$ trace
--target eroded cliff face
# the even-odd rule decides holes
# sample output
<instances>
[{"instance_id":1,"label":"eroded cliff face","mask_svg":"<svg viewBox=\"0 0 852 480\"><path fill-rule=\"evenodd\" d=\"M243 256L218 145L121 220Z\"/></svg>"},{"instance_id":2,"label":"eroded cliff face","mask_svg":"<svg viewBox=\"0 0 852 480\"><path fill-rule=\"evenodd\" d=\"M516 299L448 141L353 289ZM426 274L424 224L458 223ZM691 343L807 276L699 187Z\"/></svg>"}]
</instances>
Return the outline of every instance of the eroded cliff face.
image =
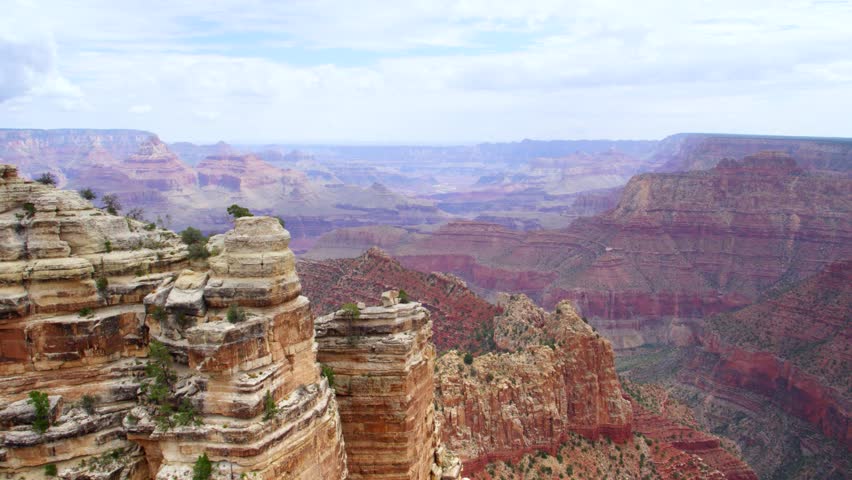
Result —
<instances>
[{"instance_id":1,"label":"eroded cliff face","mask_svg":"<svg viewBox=\"0 0 852 480\"><path fill-rule=\"evenodd\" d=\"M495 340L501 348L515 351L511 353L488 354L475 357L469 365L458 352L452 351L438 359L437 390L438 412L444 426L444 439L448 446L462 458L467 472L474 473L495 460L515 461L524 454L540 450L555 453L575 432L594 440L603 436L621 444L631 439L632 413L629 402L624 398L614 371L612 346L580 318L567 302L560 303L554 313L546 313L525 296L517 295L501 299L506 313L495 318Z\"/></svg>"},{"instance_id":2,"label":"eroded cliff face","mask_svg":"<svg viewBox=\"0 0 852 480\"><path fill-rule=\"evenodd\" d=\"M176 278L165 281L145 299L152 340L160 341L182 364L172 392L180 409L188 402L198 413L197 423L164 428L162 408L147 405L134 408L135 421L125 420L128 438L143 445L153 476L164 479L189 473L194 462L203 453L219 463L219 468L260 478L346 479L346 462L339 418L332 390L319 374L314 350L313 325L308 299L300 295L301 288L295 269L293 253L288 249L289 235L273 217L246 217L237 219L234 230L210 241L221 248L221 253L210 259L210 272L183 271Z\"/></svg>"},{"instance_id":3,"label":"eroded cliff face","mask_svg":"<svg viewBox=\"0 0 852 480\"><path fill-rule=\"evenodd\" d=\"M445 450L441 442L440 425L436 422L434 404L434 373L435 349L431 342L432 324L428 310L416 302L400 303L397 291L389 291L382 295L383 305L367 307L361 303L357 316L350 311L341 310L316 320L319 361L332 373L342 421L350 474L352 479L459 479L461 464Z\"/></svg>"},{"instance_id":4,"label":"eroded cliff face","mask_svg":"<svg viewBox=\"0 0 852 480\"><path fill-rule=\"evenodd\" d=\"M454 276L435 272L427 274L405 268L396 260L380 249L372 248L358 258L330 260L301 260L296 264L305 290L313 300L312 307L317 315L324 315L334 311L348 301L372 302L384 291L391 288L401 288L429 310L433 325L433 340L439 351L455 348L477 351L491 349L492 318L499 313L499 308L485 301L467 288L466 283Z\"/></svg>"},{"instance_id":5,"label":"eroded cliff face","mask_svg":"<svg viewBox=\"0 0 852 480\"><path fill-rule=\"evenodd\" d=\"M144 368L140 359L146 356L148 336L142 300L176 270L186 265L187 250L172 232L146 229L143 223L103 213L74 193L19 179L15 167L0 165L0 227L2 234L0 273L0 401L5 407L0 413L0 468L22 478L42 478L45 464L58 464L61 473L75 478L80 472L91 471L91 475L144 478L148 473L141 449L127 440L122 420L135 403L138 380ZM36 409L26 401L28 392L37 390L48 393L50 427L42 435L33 430ZM82 462L104 459L89 471Z\"/></svg>"}]
</instances>

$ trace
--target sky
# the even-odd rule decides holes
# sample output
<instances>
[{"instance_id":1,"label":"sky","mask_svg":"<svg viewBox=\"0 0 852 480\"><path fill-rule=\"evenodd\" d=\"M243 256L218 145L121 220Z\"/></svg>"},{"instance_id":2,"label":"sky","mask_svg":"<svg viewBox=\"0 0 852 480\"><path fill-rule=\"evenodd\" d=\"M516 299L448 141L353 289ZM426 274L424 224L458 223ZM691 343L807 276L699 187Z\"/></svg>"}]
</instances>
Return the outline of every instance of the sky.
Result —
<instances>
[{"instance_id":1,"label":"sky","mask_svg":"<svg viewBox=\"0 0 852 480\"><path fill-rule=\"evenodd\" d=\"M485 141L600 138L657 139L678 132L715 132L852 137L852 0L787 1L783 0L593 0L499 0L423 1L333 0L73 1L0 0L0 128L134 128L157 132L165 141L336 143L467 143Z\"/></svg>"}]
</instances>

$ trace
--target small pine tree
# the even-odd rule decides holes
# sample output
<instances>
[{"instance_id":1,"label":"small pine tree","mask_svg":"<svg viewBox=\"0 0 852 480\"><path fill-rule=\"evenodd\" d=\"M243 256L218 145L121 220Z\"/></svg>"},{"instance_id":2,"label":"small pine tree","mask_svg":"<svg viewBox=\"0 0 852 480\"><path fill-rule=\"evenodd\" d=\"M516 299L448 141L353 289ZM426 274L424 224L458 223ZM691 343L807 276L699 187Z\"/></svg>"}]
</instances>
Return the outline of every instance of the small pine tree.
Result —
<instances>
[{"instance_id":1,"label":"small pine tree","mask_svg":"<svg viewBox=\"0 0 852 480\"><path fill-rule=\"evenodd\" d=\"M35 180L39 183L45 185L56 186L56 178L53 174L49 172L44 172Z\"/></svg>"},{"instance_id":2,"label":"small pine tree","mask_svg":"<svg viewBox=\"0 0 852 480\"><path fill-rule=\"evenodd\" d=\"M471 365L473 362L473 356L470 352L466 352L463 358L464 363L467 365Z\"/></svg>"},{"instance_id":3,"label":"small pine tree","mask_svg":"<svg viewBox=\"0 0 852 480\"><path fill-rule=\"evenodd\" d=\"M193 480L207 480L211 478L212 472L212 464L205 451L205 453L198 457L193 467Z\"/></svg>"},{"instance_id":4,"label":"small pine tree","mask_svg":"<svg viewBox=\"0 0 852 480\"><path fill-rule=\"evenodd\" d=\"M79 191L80 196L86 200L87 200L91 201L96 199L98 197L92 189L87 187Z\"/></svg>"},{"instance_id":5,"label":"small pine tree","mask_svg":"<svg viewBox=\"0 0 852 480\"><path fill-rule=\"evenodd\" d=\"M233 204L227 208L227 213L235 219L243 217L249 217L254 216L248 208L242 207L236 204Z\"/></svg>"},{"instance_id":6,"label":"small pine tree","mask_svg":"<svg viewBox=\"0 0 852 480\"><path fill-rule=\"evenodd\" d=\"M406 291L402 289L400 289L398 294L399 302L405 304L410 302L410 298Z\"/></svg>"},{"instance_id":7,"label":"small pine tree","mask_svg":"<svg viewBox=\"0 0 852 480\"><path fill-rule=\"evenodd\" d=\"M49 411L50 407L49 400L47 393L36 391L31 391L29 394L29 398L28 403L34 406L35 412L35 417L33 423L33 428L37 433L42 434L46 432L50 425Z\"/></svg>"},{"instance_id":8,"label":"small pine tree","mask_svg":"<svg viewBox=\"0 0 852 480\"><path fill-rule=\"evenodd\" d=\"M95 409L97 401L97 397L90 395L84 395L81 400L81 405L84 411L86 411L89 415L93 415L95 413Z\"/></svg>"},{"instance_id":9,"label":"small pine tree","mask_svg":"<svg viewBox=\"0 0 852 480\"><path fill-rule=\"evenodd\" d=\"M267 421L274 418L278 413L278 408L273 396L272 396L271 392L267 390L264 399L264 413L263 420Z\"/></svg>"},{"instance_id":10,"label":"small pine tree","mask_svg":"<svg viewBox=\"0 0 852 480\"><path fill-rule=\"evenodd\" d=\"M226 317L230 323L238 323L244 321L246 317L245 311L235 304L231 304L228 309Z\"/></svg>"}]
</instances>

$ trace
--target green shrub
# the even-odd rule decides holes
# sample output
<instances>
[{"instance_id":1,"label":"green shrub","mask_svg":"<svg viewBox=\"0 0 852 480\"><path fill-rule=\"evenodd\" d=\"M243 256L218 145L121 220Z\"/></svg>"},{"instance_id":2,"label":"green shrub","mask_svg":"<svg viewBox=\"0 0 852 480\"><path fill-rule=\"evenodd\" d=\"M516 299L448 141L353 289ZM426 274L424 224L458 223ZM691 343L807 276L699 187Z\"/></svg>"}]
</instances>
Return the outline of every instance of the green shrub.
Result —
<instances>
[{"instance_id":1,"label":"green shrub","mask_svg":"<svg viewBox=\"0 0 852 480\"><path fill-rule=\"evenodd\" d=\"M235 219L243 217L249 217L254 216L248 208L242 207L236 204L233 204L227 208L227 213Z\"/></svg>"},{"instance_id":2,"label":"green shrub","mask_svg":"<svg viewBox=\"0 0 852 480\"><path fill-rule=\"evenodd\" d=\"M188 250L188 257L193 260L198 259L205 259L209 257L210 253L207 249L205 244L200 242L189 245Z\"/></svg>"},{"instance_id":3,"label":"green shrub","mask_svg":"<svg viewBox=\"0 0 852 480\"><path fill-rule=\"evenodd\" d=\"M197 410L188 399L184 398L174 416L174 422L177 426L200 425L202 424L199 413Z\"/></svg>"},{"instance_id":4,"label":"green shrub","mask_svg":"<svg viewBox=\"0 0 852 480\"><path fill-rule=\"evenodd\" d=\"M97 196L92 189L87 187L79 191L80 196L86 200L90 201L94 200L98 197Z\"/></svg>"},{"instance_id":5,"label":"green shrub","mask_svg":"<svg viewBox=\"0 0 852 480\"><path fill-rule=\"evenodd\" d=\"M53 477L57 476L58 472L58 467L54 464L46 464L45 466L44 464L44 469L45 475L49 477Z\"/></svg>"},{"instance_id":6,"label":"green shrub","mask_svg":"<svg viewBox=\"0 0 852 480\"><path fill-rule=\"evenodd\" d=\"M470 353L468 352L464 354L463 360L466 365L471 365L473 362L473 355Z\"/></svg>"},{"instance_id":7,"label":"green shrub","mask_svg":"<svg viewBox=\"0 0 852 480\"><path fill-rule=\"evenodd\" d=\"M326 378L328 383L329 387L334 388L334 377L335 379L333 368L325 364L321 364L321 375Z\"/></svg>"},{"instance_id":8,"label":"green shrub","mask_svg":"<svg viewBox=\"0 0 852 480\"><path fill-rule=\"evenodd\" d=\"M113 252L112 251L112 245L110 240L105 240L104 243L104 248L107 253Z\"/></svg>"},{"instance_id":9,"label":"green shrub","mask_svg":"<svg viewBox=\"0 0 852 480\"><path fill-rule=\"evenodd\" d=\"M206 453L198 457L193 467L193 480L207 480L211 478L212 472L212 464Z\"/></svg>"},{"instance_id":10,"label":"green shrub","mask_svg":"<svg viewBox=\"0 0 852 480\"><path fill-rule=\"evenodd\" d=\"M93 415L95 413L95 409L97 401L97 397L87 394L82 397L81 401L81 405L84 411L86 411L89 415Z\"/></svg>"},{"instance_id":11,"label":"green shrub","mask_svg":"<svg viewBox=\"0 0 852 480\"><path fill-rule=\"evenodd\" d=\"M410 298L406 291L402 289L400 289L398 294L399 302L405 304L410 302Z\"/></svg>"},{"instance_id":12,"label":"green shrub","mask_svg":"<svg viewBox=\"0 0 852 480\"><path fill-rule=\"evenodd\" d=\"M93 309L89 307L85 307L78 310L78 316L83 318L90 317L93 313Z\"/></svg>"},{"instance_id":13,"label":"green shrub","mask_svg":"<svg viewBox=\"0 0 852 480\"><path fill-rule=\"evenodd\" d=\"M32 217L35 215L36 211L35 206L32 202L27 202L22 205L22 207L25 211L27 217Z\"/></svg>"},{"instance_id":14,"label":"green shrub","mask_svg":"<svg viewBox=\"0 0 852 480\"><path fill-rule=\"evenodd\" d=\"M42 434L46 432L50 425L49 411L50 407L49 400L47 393L36 391L31 391L29 394L29 398L28 403L34 406L35 412L35 417L33 423L33 428L37 433Z\"/></svg>"},{"instance_id":15,"label":"green shrub","mask_svg":"<svg viewBox=\"0 0 852 480\"><path fill-rule=\"evenodd\" d=\"M44 172L35 180L39 183L45 185L56 186L56 178L53 174L49 172Z\"/></svg>"},{"instance_id":16,"label":"green shrub","mask_svg":"<svg viewBox=\"0 0 852 480\"><path fill-rule=\"evenodd\" d=\"M345 303L340 309L344 311L344 315L350 318L354 319L358 319L360 316L360 310L356 303Z\"/></svg>"},{"instance_id":17,"label":"green shrub","mask_svg":"<svg viewBox=\"0 0 852 480\"><path fill-rule=\"evenodd\" d=\"M107 288L109 283L107 278L105 277L99 277L96 281L96 286L98 291L102 294L106 293Z\"/></svg>"},{"instance_id":18,"label":"green shrub","mask_svg":"<svg viewBox=\"0 0 852 480\"><path fill-rule=\"evenodd\" d=\"M229 322L233 324L245 321L246 317L245 311L236 304L231 304L227 311L226 317Z\"/></svg>"},{"instance_id":19,"label":"green shrub","mask_svg":"<svg viewBox=\"0 0 852 480\"><path fill-rule=\"evenodd\" d=\"M145 225L144 229L147 231L152 231L156 229L157 227L158 226L154 223L149 223Z\"/></svg>"},{"instance_id":20,"label":"green shrub","mask_svg":"<svg viewBox=\"0 0 852 480\"><path fill-rule=\"evenodd\" d=\"M204 236L201 231L195 228L190 226L180 232L181 239L185 244L190 245L200 242L206 242L208 238Z\"/></svg>"},{"instance_id":21,"label":"green shrub","mask_svg":"<svg viewBox=\"0 0 852 480\"><path fill-rule=\"evenodd\" d=\"M273 396L272 396L271 392L267 390L264 399L264 411L263 420L267 421L274 418L278 413L278 408Z\"/></svg>"}]
</instances>

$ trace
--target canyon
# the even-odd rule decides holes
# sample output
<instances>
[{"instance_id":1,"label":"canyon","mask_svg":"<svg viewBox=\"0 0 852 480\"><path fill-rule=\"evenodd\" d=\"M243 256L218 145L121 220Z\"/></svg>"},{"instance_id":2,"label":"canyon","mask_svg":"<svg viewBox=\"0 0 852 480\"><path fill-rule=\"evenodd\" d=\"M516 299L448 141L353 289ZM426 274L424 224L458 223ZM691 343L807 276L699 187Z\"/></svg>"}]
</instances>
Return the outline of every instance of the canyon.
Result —
<instances>
[{"instance_id":1,"label":"canyon","mask_svg":"<svg viewBox=\"0 0 852 480\"><path fill-rule=\"evenodd\" d=\"M371 477L455 480L460 477L461 464L442 446L439 426L429 412L433 406L431 325L426 309L415 303L364 308L365 316L355 324L368 330L358 346L326 343L322 354L359 356L362 348L378 356L358 363L359 373L367 378L385 374L386 359L399 358L404 362L393 378L396 385L416 385L402 394L413 399L413 411L391 400L371 410L381 418L418 414L404 424L419 434L411 439L362 431L350 413L348 397L341 390L341 407L337 403L331 374L319 367L310 301L302 295L289 235L276 218L259 216L237 218L232 230L210 238L208 260L190 259L187 247L176 233L96 209L78 194L19 178L15 168L4 164L0 168L0 216L2 231L0 350L0 469L16 478L41 478L47 474L68 478L190 478L207 462L208 478L231 478L235 475L256 478L356 478L361 461L353 449L352 472L347 465L347 443L376 449L417 451L418 455L395 461L407 474ZM423 360L409 365L399 353L399 337L416 338L411 355ZM409 326L414 330L373 328L381 318L400 318L387 324ZM341 366L341 385L347 374Z\"/></svg>"}]
</instances>

